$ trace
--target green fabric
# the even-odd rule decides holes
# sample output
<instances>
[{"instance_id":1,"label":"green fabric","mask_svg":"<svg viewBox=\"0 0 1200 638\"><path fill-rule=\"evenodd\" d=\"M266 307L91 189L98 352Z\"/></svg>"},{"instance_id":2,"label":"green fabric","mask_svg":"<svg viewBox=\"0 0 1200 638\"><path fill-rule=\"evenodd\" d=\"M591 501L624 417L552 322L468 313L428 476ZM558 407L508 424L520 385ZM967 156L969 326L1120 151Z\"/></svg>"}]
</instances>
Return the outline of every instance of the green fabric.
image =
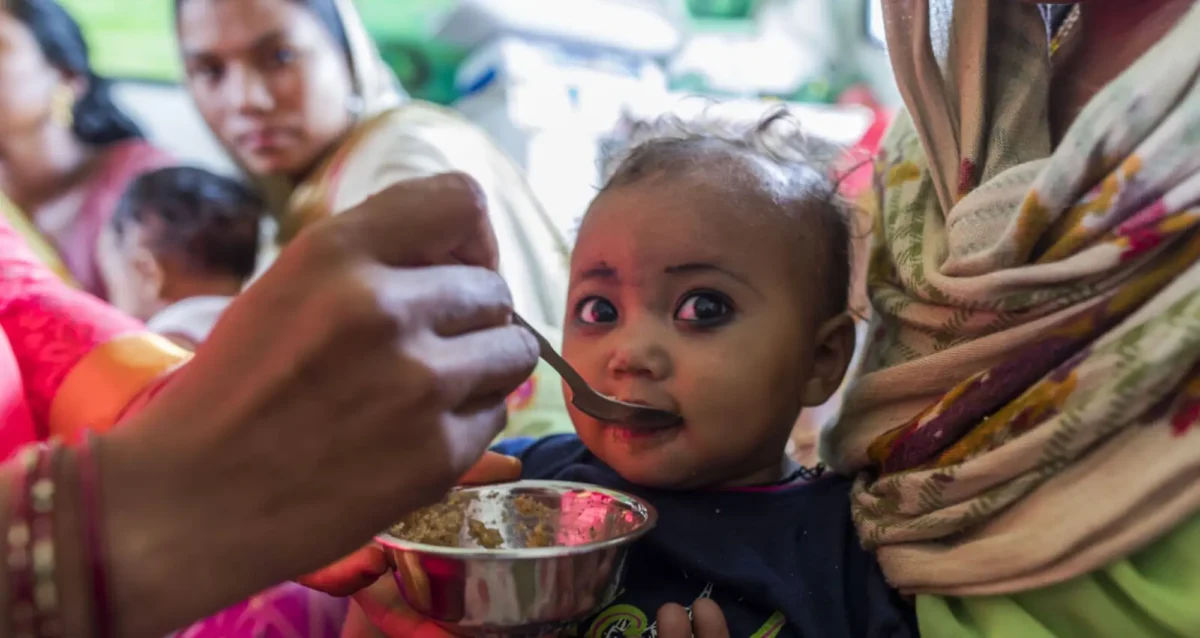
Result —
<instances>
[{"instance_id":1,"label":"green fabric","mask_svg":"<svg viewBox=\"0 0 1200 638\"><path fill-rule=\"evenodd\" d=\"M1109 638L1200 637L1200 516L1195 516L1146 549L1097 571L1053 586L1012 595L953 598L923 595L917 597L917 611L921 634L925 638Z\"/></svg>"}]
</instances>

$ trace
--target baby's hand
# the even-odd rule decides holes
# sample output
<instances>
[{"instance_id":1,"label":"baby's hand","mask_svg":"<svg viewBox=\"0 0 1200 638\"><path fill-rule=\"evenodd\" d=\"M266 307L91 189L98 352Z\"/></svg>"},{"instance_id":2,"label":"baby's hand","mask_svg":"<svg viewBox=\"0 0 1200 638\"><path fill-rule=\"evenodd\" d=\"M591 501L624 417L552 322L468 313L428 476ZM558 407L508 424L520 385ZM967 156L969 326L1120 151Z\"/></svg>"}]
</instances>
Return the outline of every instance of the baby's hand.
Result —
<instances>
[{"instance_id":1,"label":"baby's hand","mask_svg":"<svg viewBox=\"0 0 1200 638\"><path fill-rule=\"evenodd\" d=\"M723 613L717 604L709 599L700 599L695 602L692 609L692 617L689 621L687 610L676 604L666 604L657 611L658 638L729 638L730 634Z\"/></svg>"}]
</instances>

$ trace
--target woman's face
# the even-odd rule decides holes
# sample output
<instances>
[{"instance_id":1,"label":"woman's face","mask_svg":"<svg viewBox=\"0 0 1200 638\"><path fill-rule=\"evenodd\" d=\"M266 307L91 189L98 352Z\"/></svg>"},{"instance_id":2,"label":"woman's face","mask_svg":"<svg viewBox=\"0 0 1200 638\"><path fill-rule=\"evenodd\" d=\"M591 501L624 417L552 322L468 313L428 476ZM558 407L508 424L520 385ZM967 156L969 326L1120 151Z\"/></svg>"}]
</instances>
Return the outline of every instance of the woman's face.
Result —
<instances>
[{"instance_id":1,"label":"woman's face","mask_svg":"<svg viewBox=\"0 0 1200 638\"><path fill-rule=\"evenodd\" d=\"M42 126L50 115L53 92L63 81L61 73L46 60L31 31L22 23L6 11L0 10L0 135L16 134Z\"/></svg>"},{"instance_id":2,"label":"woman's face","mask_svg":"<svg viewBox=\"0 0 1200 638\"><path fill-rule=\"evenodd\" d=\"M179 38L185 64L188 88L208 126L245 167L256 176L284 175L296 178L304 173L341 137L353 121L348 106L352 85L346 55L325 26L301 3L294 0L183 0L178 15Z\"/></svg>"}]
</instances>

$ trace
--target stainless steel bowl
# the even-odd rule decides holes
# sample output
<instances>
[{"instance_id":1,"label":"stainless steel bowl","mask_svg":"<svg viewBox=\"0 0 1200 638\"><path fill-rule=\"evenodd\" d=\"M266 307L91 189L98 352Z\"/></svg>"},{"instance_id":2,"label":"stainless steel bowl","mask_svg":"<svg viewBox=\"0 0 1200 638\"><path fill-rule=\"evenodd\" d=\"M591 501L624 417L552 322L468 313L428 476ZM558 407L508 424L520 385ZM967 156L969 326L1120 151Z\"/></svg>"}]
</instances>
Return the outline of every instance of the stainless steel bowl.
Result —
<instances>
[{"instance_id":1,"label":"stainless steel bowl","mask_svg":"<svg viewBox=\"0 0 1200 638\"><path fill-rule=\"evenodd\" d=\"M465 519L459 533L459 547L443 547L406 541L385 532L376 538L389 554L396 569L394 575L405 601L417 612L439 623L453 634L470 637L535 637L555 635L566 625L597 612L614 598L625 570L625 560L630 544L656 526L657 511L642 499L620 492L580 483L526 480L514 483L454 490L466 497L465 516L499 532L503 543L494 549L484 549L474 540ZM526 537L533 522L524 514L532 501L544 513L536 518L552 536L554 546L526 547Z\"/></svg>"}]
</instances>

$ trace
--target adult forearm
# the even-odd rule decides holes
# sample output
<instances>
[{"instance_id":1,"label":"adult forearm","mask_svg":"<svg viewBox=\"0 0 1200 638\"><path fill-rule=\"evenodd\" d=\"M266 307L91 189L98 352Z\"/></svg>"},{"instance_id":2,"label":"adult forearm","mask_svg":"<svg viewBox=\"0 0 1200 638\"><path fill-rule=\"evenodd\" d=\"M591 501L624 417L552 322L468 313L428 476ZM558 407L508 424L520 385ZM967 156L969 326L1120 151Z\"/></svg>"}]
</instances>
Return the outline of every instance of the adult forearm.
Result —
<instances>
[{"instance_id":1,"label":"adult forearm","mask_svg":"<svg viewBox=\"0 0 1200 638\"><path fill-rule=\"evenodd\" d=\"M179 477L190 474L195 461L149 436L151 429L111 435L93 441L92 456L100 456L101 520L85 526L87 513L80 489L80 455L76 449L61 450L54 474L54 579L65 636L97 636L104 616L111 622L110 635L132 638L157 638L285 578L278 563L247 561L247 548L262 547L262 539L254 535L255 525L246 528L216 520L220 511L212 507L203 489L189 495ZM0 466L0 529L8 541L10 526L21 513L14 511L16 490L26 479L24 466L15 459ZM100 557L107 568L108 604L104 614L95 608L96 589L88 553L88 528L98 530L104 543ZM0 574L0 635L7 635L15 616L22 613L11 600L9 567Z\"/></svg>"},{"instance_id":2,"label":"adult forearm","mask_svg":"<svg viewBox=\"0 0 1200 638\"><path fill-rule=\"evenodd\" d=\"M223 478L187 447L194 441L186 435L189 424L181 422L170 424L177 427L143 427L136 416L131 424L105 437L98 449L100 478L103 489L104 531L109 560L112 610L115 622L113 636L156 638L215 612L293 575L277 560L269 560L272 532L261 517L247 517L238 490L222 487Z\"/></svg>"},{"instance_id":3,"label":"adult forearm","mask_svg":"<svg viewBox=\"0 0 1200 638\"><path fill-rule=\"evenodd\" d=\"M58 468L53 475L56 495L54 521L55 572L61 616L64 622L65 635L82 637L94 635L94 611L92 607L92 587L83 549L75 452L65 449L60 457ZM14 498L18 485L23 481L24 469L16 459L0 465L0 528L4 533L6 554L10 549L7 544L10 526L19 514L14 511ZM15 610L10 597L10 568L7 564L0 580L0 635L8 635Z\"/></svg>"}]
</instances>

